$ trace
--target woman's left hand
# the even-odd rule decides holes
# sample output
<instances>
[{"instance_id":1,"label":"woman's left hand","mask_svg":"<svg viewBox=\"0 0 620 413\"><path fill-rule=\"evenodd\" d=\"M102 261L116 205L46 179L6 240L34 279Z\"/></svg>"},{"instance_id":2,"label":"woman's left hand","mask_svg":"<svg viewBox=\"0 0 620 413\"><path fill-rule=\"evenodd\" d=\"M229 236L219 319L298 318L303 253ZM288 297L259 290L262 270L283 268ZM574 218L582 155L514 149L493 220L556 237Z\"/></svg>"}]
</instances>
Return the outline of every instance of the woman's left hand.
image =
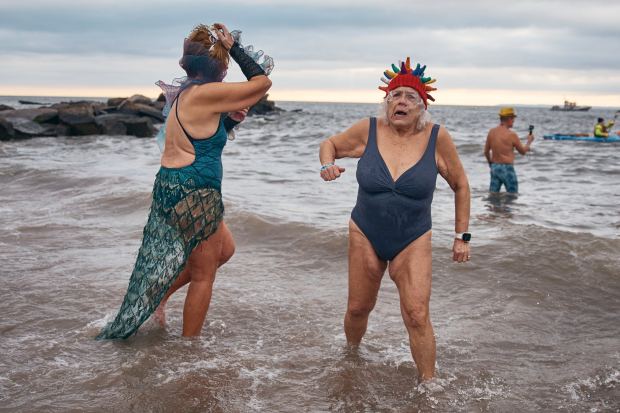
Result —
<instances>
[{"instance_id":1,"label":"woman's left hand","mask_svg":"<svg viewBox=\"0 0 620 413\"><path fill-rule=\"evenodd\" d=\"M237 122L241 122L246 118L249 108L249 107L245 108L234 112L231 112L229 115L230 118Z\"/></svg>"},{"instance_id":2,"label":"woman's left hand","mask_svg":"<svg viewBox=\"0 0 620 413\"><path fill-rule=\"evenodd\" d=\"M453 252L453 261L460 262L458 263L466 262L470 260L470 244L463 241L464 240L456 239L455 238L452 250Z\"/></svg>"},{"instance_id":3,"label":"woman's left hand","mask_svg":"<svg viewBox=\"0 0 620 413\"><path fill-rule=\"evenodd\" d=\"M224 24L220 23L214 23L213 26L216 29L215 32L219 40L224 46L228 51L234 45L234 39Z\"/></svg>"}]
</instances>

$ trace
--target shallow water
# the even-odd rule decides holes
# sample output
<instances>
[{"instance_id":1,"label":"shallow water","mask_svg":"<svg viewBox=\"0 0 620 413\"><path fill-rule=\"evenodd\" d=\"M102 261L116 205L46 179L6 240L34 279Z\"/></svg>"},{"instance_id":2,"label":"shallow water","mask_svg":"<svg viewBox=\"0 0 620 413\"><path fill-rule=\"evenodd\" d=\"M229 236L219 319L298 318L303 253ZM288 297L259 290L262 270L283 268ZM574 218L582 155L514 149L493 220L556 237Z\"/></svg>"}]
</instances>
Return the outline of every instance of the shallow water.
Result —
<instances>
[{"instance_id":1,"label":"shallow water","mask_svg":"<svg viewBox=\"0 0 620 413\"><path fill-rule=\"evenodd\" d=\"M118 137L43 138L17 142L0 142L0 275L4 282L0 304L0 410L5 411L401 411L619 411L620 345L617 315L620 309L620 184L620 144L543 141L541 134L564 131L588 132L597 116L612 117L614 111L596 110L585 113L558 113L539 108L519 108L516 130L523 137L529 123L536 125L534 151L516 162L522 194L516 199L488 196L488 169L482 151L487 129L495 125L497 108L433 107L433 120L445 125L452 134L469 177L472 190L473 261L465 266L449 262L454 213L452 192L440 177L433 206L434 278L431 312L437 338L437 380L419 387L393 283L386 276L364 340L358 351L347 349L341 323L346 303L346 227L356 197L355 160L342 161L347 170L340 181L325 184L318 176L318 142L360 118L376 114L375 105L281 103L288 111L278 116L248 119L224 150L226 219L237 241L237 254L218 273L213 299L201 339L180 338L184 289L171 298L166 331L148 321L133 338L123 342L96 342L92 338L119 307L139 244L159 155L155 140Z\"/></svg>"}]
</instances>

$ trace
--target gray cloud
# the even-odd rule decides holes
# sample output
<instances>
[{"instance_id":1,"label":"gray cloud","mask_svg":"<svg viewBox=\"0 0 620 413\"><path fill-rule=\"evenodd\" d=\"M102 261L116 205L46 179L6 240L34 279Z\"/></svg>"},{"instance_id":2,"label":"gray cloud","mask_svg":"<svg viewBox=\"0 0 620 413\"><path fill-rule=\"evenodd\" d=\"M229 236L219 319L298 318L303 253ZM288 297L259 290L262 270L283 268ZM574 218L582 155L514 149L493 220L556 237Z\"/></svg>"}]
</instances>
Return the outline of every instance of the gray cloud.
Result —
<instances>
[{"instance_id":1,"label":"gray cloud","mask_svg":"<svg viewBox=\"0 0 620 413\"><path fill-rule=\"evenodd\" d=\"M564 74L567 85L587 89L589 84L571 82L571 76L588 71L595 73L590 80L593 88L618 88L617 78L620 56L616 51L620 33L620 3L616 1L519 1L504 5L494 1L403 1L379 2L318 0L313 2L269 1L229 1L216 4L191 0L170 2L140 0L129 2L106 0L90 3L62 0L51 2L43 0L17 1L4 0L0 5L0 58L7 62L0 67L0 79L16 83L36 77L38 68L57 81L65 76L74 81L77 75L85 83L97 77L103 82L120 84L128 81L123 75L123 63L135 71L141 63L150 65L148 72L176 69L182 39L195 23L221 21L244 31L244 42L259 46L275 58L277 67L284 70L281 78L292 85L300 80L294 70L314 69L318 83L328 69L375 68L379 70L408 53L430 65L429 69L451 74L445 83L454 84L456 80L481 87L499 87L502 77L525 87L536 84L537 73L548 82L554 71ZM63 56L81 69L62 66ZM108 74L100 62L107 62L115 70ZM469 77L458 74L461 67ZM491 76L494 69L502 75Z\"/></svg>"}]
</instances>

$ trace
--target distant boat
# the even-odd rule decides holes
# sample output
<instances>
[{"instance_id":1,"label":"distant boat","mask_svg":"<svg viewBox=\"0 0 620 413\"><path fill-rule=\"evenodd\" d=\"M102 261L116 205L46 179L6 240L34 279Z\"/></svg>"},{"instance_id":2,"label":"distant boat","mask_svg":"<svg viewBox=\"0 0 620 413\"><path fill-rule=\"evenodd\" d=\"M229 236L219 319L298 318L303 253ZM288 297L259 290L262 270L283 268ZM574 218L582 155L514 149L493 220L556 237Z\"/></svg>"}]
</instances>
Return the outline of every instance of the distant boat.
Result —
<instances>
[{"instance_id":1,"label":"distant boat","mask_svg":"<svg viewBox=\"0 0 620 413\"><path fill-rule=\"evenodd\" d=\"M563 107L556 105L552 106L551 109L553 111L587 111L591 109L591 106L577 106L576 102L573 102L565 100L564 102L564 106Z\"/></svg>"}]
</instances>

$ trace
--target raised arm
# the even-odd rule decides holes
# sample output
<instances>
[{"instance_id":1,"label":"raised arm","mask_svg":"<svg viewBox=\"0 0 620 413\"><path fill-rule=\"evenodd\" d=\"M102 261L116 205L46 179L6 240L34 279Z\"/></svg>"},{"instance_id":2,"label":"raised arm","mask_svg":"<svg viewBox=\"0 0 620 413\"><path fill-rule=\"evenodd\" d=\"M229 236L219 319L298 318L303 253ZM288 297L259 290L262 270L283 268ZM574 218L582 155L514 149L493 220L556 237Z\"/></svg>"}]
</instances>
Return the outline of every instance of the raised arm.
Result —
<instances>
[{"instance_id":1,"label":"raised arm","mask_svg":"<svg viewBox=\"0 0 620 413\"><path fill-rule=\"evenodd\" d=\"M455 233L468 232L470 213L470 191L467 177L459 157L455 146L450 135L446 129L441 126L437 140L437 162L440 175L443 177L455 193ZM466 262L469 258L469 244L459 239L455 239L453 247L453 260L459 262Z\"/></svg>"},{"instance_id":2,"label":"raised arm","mask_svg":"<svg viewBox=\"0 0 620 413\"><path fill-rule=\"evenodd\" d=\"M272 83L268 77L264 75L256 76L245 82L219 82L209 83L196 87L193 96L199 104L207 105L215 112L221 113L238 111L246 107L250 107L257 103L265 94L270 88Z\"/></svg>"},{"instance_id":3,"label":"raised arm","mask_svg":"<svg viewBox=\"0 0 620 413\"><path fill-rule=\"evenodd\" d=\"M214 25L219 40L229 52L230 56L235 60L248 80L247 82L237 82L231 83L217 82L205 84L197 87L192 94L197 103L206 105L214 111L220 113L237 111L255 104L262 98L272 85L271 81L265 74L264 69L244 52L240 46L236 43L224 24L216 23Z\"/></svg>"},{"instance_id":4,"label":"raised arm","mask_svg":"<svg viewBox=\"0 0 620 413\"><path fill-rule=\"evenodd\" d=\"M343 132L332 136L321 143L319 156L321 164L321 177L328 182L339 177L341 173L346 169L335 165L335 160L346 157L358 158L362 156L366 146L368 133L370 124L369 119L365 119L358 122Z\"/></svg>"},{"instance_id":5,"label":"raised arm","mask_svg":"<svg viewBox=\"0 0 620 413\"><path fill-rule=\"evenodd\" d=\"M513 145L518 152L522 155L525 155L530 149L531 144L534 140L534 136L530 133L527 137L527 142L524 146L518 137L516 133L512 133L513 143Z\"/></svg>"}]
</instances>

